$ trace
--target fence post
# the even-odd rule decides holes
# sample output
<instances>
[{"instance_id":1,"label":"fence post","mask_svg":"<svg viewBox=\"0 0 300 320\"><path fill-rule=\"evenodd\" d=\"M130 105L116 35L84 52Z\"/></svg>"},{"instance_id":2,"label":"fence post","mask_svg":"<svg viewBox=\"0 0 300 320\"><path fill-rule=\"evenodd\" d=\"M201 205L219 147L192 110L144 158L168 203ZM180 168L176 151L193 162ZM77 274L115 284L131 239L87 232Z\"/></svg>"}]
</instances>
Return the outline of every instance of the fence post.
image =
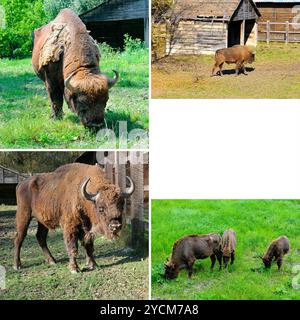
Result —
<instances>
[{"instance_id":1,"label":"fence post","mask_svg":"<svg viewBox=\"0 0 300 320\"><path fill-rule=\"evenodd\" d=\"M289 41L289 21L286 21L286 29L285 44L287 45Z\"/></svg>"},{"instance_id":2,"label":"fence post","mask_svg":"<svg viewBox=\"0 0 300 320\"><path fill-rule=\"evenodd\" d=\"M113 183L114 181L113 172L113 168L115 160L114 156L114 152L108 152L108 157L107 155L108 160L106 164L105 165L105 171L107 179Z\"/></svg>"},{"instance_id":3,"label":"fence post","mask_svg":"<svg viewBox=\"0 0 300 320\"><path fill-rule=\"evenodd\" d=\"M266 32L267 30L267 44L269 44L270 40L270 22L271 21L267 20L267 26L266 24L267 28Z\"/></svg>"},{"instance_id":4,"label":"fence post","mask_svg":"<svg viewBox=\"0 0 300 320\"><path fill-rule=\"evenodd\" d=\"M143 244L144 238L144 191L143 162L139 160L137 164L135 161L130 161L130 173L131 177L135 184L135 190L130 199L131 201L131 212L132 240L132 247L137 248ZM131 157L133 153L137 153L136 158L140 158L138 154L143 154L139 151L134 152L130 152Z\"/></svg>"}]
</instances>

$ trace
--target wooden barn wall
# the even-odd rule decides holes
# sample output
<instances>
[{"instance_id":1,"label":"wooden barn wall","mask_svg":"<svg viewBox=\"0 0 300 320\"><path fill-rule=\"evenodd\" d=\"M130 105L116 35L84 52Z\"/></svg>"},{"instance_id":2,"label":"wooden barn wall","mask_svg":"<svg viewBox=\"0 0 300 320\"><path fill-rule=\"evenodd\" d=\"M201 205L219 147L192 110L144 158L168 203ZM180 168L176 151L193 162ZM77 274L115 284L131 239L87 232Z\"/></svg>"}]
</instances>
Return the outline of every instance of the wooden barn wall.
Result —
<instances>
[{"instance_id":1,"label":"wooden barn wall","mask_svg":"<svg viewBox=\"0 0 300 320\"><path fill-rule=\"evenodd\" d=\"M0 206L1 204L10 205L16 205L16 189L17 183L12 183L8 184L0 184Z\"/></svg>"},{"instance_id":2,"label":"wooden barn wall","mask_svg":"<svg viewBox=\"0 0 300 320\"><path fill-rule=\"evenodd\" d=\"M272 22L285 22L287 21L292 22L292 21L296 14L292 12L292 8L296 5L300 5L300 1L299 3L293 4L265 4L262 6L258 5L261 16L259 20L261 22L265 22L268 20Z\"/></svg>"},{"instance_id":3,"label":"wooden barn wall","mask_svg":"<svg viewBox=\"0 0 300 320\"><path fill-rule=\"evenodd\" d=\"M117 21L108 22L106 21L100 22L87 23L87 29L91 31L91 36L95 39L100 43L105 42L114 47L123 47L124 43L124 36L127 32L132 38L138 38L144 41L144 20L140 19L135 20Z\"/></svg>"},{"instance_id":4,"label":"wooden barn wall","mask_svg":"<svg viewBox=\"0 0 300 320\"><path fill-rule=\"evenodd\" d=\"M81 15L81 19L85 22L108 21L129 20L133 19L148 18L148 0L112 0L105 4L100 6L91 11Z\"/></svg>"},{"instance_id":5,"label":"wooden barn wall","mask_svg":"<svg viewBox=\"0 0 300 320\"><path fill-rule=\"evenodd\" d=\"M209 53L213 53L218 49L223 48L227 46L227 23L217 22L187 21L181 21L175 35L175 39L173 44L171 44L171 54L190 54ZM169 52L170 48L170 40L167 41L166 51Z\"/></svg>"},{"instance_id":6,"label":"wooden barn wall","mask_svg":"<svg viewBox=\"0 0 300 320\"><path fill-rule=\"evenodd\" d=\"M249 0L245 0L240 3L240 4L232 19L234 21L244 20L257 19L258 17L258 16L253 6L250 2Z\"/></svg>"}]
</instances>

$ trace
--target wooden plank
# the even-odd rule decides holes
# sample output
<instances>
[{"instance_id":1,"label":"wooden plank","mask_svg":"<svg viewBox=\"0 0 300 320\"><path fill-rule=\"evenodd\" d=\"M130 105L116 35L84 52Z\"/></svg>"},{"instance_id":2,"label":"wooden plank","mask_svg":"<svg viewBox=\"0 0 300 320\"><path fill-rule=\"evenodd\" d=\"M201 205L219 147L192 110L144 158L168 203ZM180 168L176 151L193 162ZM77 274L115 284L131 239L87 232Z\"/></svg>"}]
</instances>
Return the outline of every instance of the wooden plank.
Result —
<instances>
[{"instance_id":1,"label":"wooden plank","mask_svg":"<svg viewBox=\"0 0 300 320\"><path fill-rule=\"evenodd\" d=\"M144 169L143 163L135 163L135 161L130 161L130 175L135 184L135 190L130 199L131 200L131 204L130 208L131 212L131 219L132 231L131 244L133 248L137 248L144 243L144 190L143 167ZM137 158L139 155L140 151L137 151Z\"/></svg>"},{"instance_id":2,"label":"wooden plank","mask_svg":"<svg viewBox=\"0 0 300 320\"><path fill-rule=\"evenodd\" d=\"M127 20L134 19L144 19L148 14L148 1L142 0L112 0L105 4L104 4L88 12L81 15L80 18L85 22L111 21Z\"/></svg>"}]
</instances>

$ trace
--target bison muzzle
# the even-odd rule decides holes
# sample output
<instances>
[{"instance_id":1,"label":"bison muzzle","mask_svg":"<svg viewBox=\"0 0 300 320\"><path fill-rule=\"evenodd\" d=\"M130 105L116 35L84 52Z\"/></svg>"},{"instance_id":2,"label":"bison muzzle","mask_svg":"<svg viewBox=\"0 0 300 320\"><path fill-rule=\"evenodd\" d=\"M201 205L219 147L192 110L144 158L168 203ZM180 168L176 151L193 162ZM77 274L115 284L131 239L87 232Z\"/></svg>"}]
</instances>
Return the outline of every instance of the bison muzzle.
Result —
<instances>
[{"instance_id":1,"label":"bison muzzle","mask_svg":"<svg viewBox=\"0 0 300 320\"><path fill-rule=\"evenodd\" d=\"M103 234L108 240L119 236L123 223L122 215L123 211L124 199L130 196L134 191L134 184L131 178L126 177L130 185L123 194L119 187L109 182L101 168L97 165L94 166L76 163L62 166L52 172L31 177L19 183L17 190L17 203L14 269L21 268L20 250L30 222L33 217L39 222L36 236L44 254L46 262L52 264L56 262L48 248L46 240L49 229L62 228L65 244L69 257L70 272L75 273L80 271L76 259L78 251L78 239L86 250L87 258L87 265L88 269L94 269L97 265L93 255L94 249L93 241L96 234Z\"/></svg>"}]
</instances>

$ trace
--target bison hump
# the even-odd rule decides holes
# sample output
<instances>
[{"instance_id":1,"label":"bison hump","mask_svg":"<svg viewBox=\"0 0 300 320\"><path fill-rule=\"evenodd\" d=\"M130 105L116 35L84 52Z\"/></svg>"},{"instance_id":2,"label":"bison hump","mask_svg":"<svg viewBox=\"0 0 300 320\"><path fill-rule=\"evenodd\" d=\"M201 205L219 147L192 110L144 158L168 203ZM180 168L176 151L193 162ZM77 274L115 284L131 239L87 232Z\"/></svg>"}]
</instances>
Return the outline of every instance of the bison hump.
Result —
<instances>
[{"instance_id":1,"label":"bison hump","mask_svg":"<svg viewBox=\"0 0 300 320\"><path fill-rule=\"evenodd\" d=\"M50 31L47 35L44 43L41 49L39 59L39 69L47 65L51 62L55 62L59 61L60 57L66 46L68 46L70 42L70 38L68 28L66 23L51 23L50 27Z\"/></svg>"}]
</instances>

